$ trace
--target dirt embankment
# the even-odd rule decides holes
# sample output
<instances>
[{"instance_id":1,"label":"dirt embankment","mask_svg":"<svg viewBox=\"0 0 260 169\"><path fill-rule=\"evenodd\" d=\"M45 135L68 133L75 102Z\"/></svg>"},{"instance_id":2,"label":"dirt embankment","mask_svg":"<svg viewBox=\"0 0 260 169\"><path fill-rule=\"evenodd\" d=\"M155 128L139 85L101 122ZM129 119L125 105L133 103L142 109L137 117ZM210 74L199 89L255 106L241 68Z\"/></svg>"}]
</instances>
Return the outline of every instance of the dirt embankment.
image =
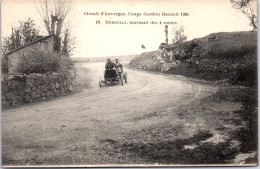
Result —
<instances>
[{"instance_id":1,"label":"dirt embankment","mask_svg":"<svg viewBox=\"0 0 260 169\"><path fill-rule=\"evenodd\" d=\"M170 69L163 72L170 74L182 75L188 77L213 81L226 79L227 80L234 84L240 84L255 87L257 82L257 32L234 32L230 33L219 33L215 34L215 39L210 38L214 35L210 35L192 40L179 45L177 48L167 50L173 53L177 61L170 61L169 56L161 55L161 58L167 63L171 63L172 65ZM162 64L158 60L151 58L156 51L141 54L131 61L130 66L138 68L153 71L162 71Z\"/></svg>"}]
</instances>

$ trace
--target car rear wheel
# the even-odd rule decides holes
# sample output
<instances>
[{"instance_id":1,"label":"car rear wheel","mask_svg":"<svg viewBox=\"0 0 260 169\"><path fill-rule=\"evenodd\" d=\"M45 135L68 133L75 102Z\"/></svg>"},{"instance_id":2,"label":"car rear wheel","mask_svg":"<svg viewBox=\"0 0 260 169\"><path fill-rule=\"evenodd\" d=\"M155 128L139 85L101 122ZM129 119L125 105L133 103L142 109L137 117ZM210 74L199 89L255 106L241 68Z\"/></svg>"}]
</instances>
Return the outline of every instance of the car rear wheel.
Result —
<instances>
[{"instance_id":1,"label":"car rear wheel","mask_svg":"<svg viewBox=\"0 0 260 169\"><path fill-rule=\"evenodd\" d=\"M121 81L122 87L124 84L123 77L122 79L121 77Z\"/></svg>"},{"instance_id":2,"label":"car rear wheel","mask_svg":"<svg viewBox=\"0 0 260 169\"><path fill-rule=\"evenodd\" d=\"M125 83L127 83L127 74L124 74Z\"/></svg>"},{"instance_id":3,"label":"car rear wheel","mask_svg":"<svg viewBox=\"0 0 260 169\"><path fill-rule=\"evenodd\" d=\"M100 76L99 83L99 87L102 87L102 81Z\"/></svg>"}]
</instances>

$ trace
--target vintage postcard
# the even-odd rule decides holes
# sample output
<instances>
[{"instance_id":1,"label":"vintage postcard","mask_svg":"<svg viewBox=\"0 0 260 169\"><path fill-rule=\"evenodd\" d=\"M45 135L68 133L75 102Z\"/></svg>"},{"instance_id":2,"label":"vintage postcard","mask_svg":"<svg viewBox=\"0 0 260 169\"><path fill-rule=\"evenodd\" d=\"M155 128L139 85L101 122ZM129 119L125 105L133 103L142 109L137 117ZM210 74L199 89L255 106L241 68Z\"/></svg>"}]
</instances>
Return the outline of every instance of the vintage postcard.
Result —
<instances>
[{"instance_id":1,"label":"vintage postcard","mask_svg":"<svg viewBox=\"0 0 260 169\"><path fill-rule=\"evenodd\" d=\"M96 0L1 0L1 69L2 167L167 167L208 166L258 166L258 153L257 65L257 0L251 0Z\"/></svg>"}]
</instances>

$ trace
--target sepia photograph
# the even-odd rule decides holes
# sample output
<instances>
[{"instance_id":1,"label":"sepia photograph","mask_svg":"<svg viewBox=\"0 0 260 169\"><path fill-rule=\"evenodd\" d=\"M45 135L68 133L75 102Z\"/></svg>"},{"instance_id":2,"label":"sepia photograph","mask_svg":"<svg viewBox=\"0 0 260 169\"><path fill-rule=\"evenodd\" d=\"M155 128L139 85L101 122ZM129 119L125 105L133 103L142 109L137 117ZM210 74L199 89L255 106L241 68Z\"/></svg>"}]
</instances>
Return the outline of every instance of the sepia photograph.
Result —
<instances>
[{"instance_id":1,"label":"sepia photograph","mask_svg":"<svg viewBox=\"0 0 260 169\"><path fill-rule=\"evenodd\" d=\"M258 118L257 31L257 0L94 0L1 0L1 125L2 167L8 168L21 167L148 167L258 166Z\"/></svg>"}]
</instances>

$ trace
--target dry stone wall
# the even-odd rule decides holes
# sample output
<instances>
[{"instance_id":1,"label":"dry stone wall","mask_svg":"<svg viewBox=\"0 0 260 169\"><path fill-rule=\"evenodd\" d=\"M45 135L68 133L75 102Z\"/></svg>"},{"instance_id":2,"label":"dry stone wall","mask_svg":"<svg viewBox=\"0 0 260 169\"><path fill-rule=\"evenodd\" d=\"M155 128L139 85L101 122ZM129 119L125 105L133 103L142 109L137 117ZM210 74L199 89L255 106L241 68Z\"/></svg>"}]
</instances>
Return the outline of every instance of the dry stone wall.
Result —
<instances>
[{"instance_id":1,"label":"dry stone wall","mask_svg":"<svg viewBox=\"0 0 260 169\"><path fill-rule=\"evenodd\" d=\"M76 86L75 76L76 76L74 72L64 73L41 74L19 75L3 75L2 80L2 107L8 107L22 104L26 103L30 103L43 101L51 99L55 97L63 96L69 93L74 91Z\"/></svg>"}]
</instances>

